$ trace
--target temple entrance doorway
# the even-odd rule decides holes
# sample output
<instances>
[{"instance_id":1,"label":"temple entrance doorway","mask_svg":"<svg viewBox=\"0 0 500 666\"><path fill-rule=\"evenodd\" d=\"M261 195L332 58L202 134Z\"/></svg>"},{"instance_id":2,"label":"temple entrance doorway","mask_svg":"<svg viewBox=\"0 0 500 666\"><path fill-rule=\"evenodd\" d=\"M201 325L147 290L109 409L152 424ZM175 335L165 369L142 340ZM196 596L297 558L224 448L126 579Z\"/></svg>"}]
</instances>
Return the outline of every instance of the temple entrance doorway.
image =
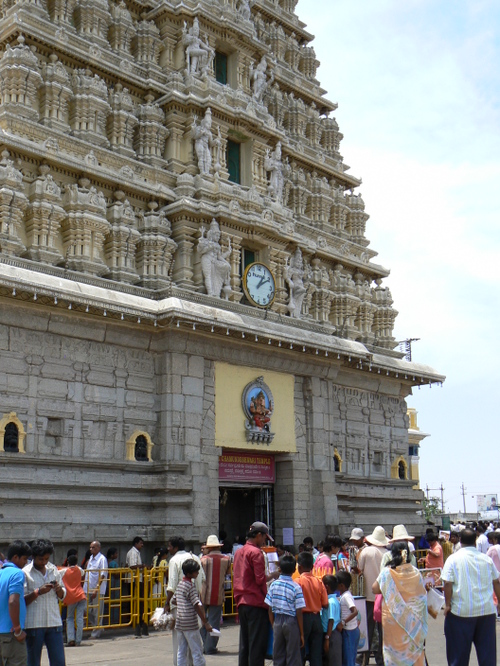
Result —
<instances>
[{"instance_id":1,"label":"temple entrance doorway","mask_svg":"<svg viewBox=\"0 0 500 666\"><path fill-rule=\"evenodd\" d=\"M249 486L245 487L227 485L219 487L219 532L225 532L229 541L233 544L237 536L242 538L244 544L246 532L253 522L260 521L268 525L272 536L273 534L273 512L274 489L272 485L266 486Z\"/></svg>"}]
</instances>

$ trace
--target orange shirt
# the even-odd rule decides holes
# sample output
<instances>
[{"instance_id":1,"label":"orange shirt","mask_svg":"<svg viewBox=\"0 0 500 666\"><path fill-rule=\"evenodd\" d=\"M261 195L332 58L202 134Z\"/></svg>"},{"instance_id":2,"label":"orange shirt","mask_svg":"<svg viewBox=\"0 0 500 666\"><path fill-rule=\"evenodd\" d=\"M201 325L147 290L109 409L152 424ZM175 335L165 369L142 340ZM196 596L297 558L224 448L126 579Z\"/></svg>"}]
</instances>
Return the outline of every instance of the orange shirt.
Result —
<instances>
[{"instance_id":1,"label":"orange shirt","mask_svg":"<svg viewBox=\"0 0 500 666\"><path fill-rule=\"evenodd\" d=\"M313 576L312 572L305 572L295 581L301 586L306 605L302 612L319 613L324 606L328 606L328 597L325 586L323 585L322 581Z\"/></svg>"},{"instance_id":2,"label":"orange shirt","mask_svg":"<svg viewBox=\"0 0 500 666\"><path fill-rule=\"evenodd\" d=\"M66 591L66 595L64 599L64 605L69 606L87 598L82 586L82 570L79 566L75 565L68 568L64 573L62 578Z\"/></svg>"}]
</instances>

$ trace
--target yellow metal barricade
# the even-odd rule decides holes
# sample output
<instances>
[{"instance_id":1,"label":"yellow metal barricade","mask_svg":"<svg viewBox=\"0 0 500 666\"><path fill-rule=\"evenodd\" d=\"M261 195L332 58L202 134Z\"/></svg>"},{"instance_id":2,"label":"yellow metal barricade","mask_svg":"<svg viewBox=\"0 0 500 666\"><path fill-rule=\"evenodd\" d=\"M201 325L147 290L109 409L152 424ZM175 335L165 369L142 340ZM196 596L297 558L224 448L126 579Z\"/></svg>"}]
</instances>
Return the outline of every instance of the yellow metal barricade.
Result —
<instances>
[{"instance_id":1,"label":"yellow metal barricade","mask_svg":"<svg viewBox=\"0 0 500 666\"><path fill-rule=\"evenodd\" d=\"M139 623L140 617L148 624L156 608L165 606L166 600L166 592L168 577L168 567L156 567L139 569L117 568L101 570L101 576L106 576L106 589L102 595L100 589L95 590L96 595L92 600L87 592L87 606L84 622L84 630L115 629L128 627L135 628ZM233 594L233 566L232 563L224 582L225 595L223 605L223 618L235 617L238 613ZM363 575L352 574L351 593L356 596L364 596ZM321 578L324 572L315 571L316 575Z\"/></svg>"}]
</instances>

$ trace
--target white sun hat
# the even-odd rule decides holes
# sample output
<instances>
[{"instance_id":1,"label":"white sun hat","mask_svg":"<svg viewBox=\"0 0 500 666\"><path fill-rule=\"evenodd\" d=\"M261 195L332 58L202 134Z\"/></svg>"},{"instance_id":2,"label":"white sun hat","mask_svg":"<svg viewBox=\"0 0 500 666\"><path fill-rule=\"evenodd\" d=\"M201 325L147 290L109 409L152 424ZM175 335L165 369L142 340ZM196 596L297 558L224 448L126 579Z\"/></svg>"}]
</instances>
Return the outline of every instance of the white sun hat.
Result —
<instances>
[{"instance_id":1,"label":"white sun hat","mask_svg":"<svg viewBox=\"0 0 500 666\"><path fill-rule=\"evenodd\" d=\"M379 546L386 546L389 544L389 540L387 539L384 528L382 526L378 526L374 529L372 534L365 537L365 540L372 545Z\"/></svg>"},{"instance_id":2,"label":"white sun hat","mask_svg":"<svg viewBox=\"0 0 500 666\"><path fill-rule=\"evenodd\" d=\"M415 537L408 535L406 528L403 524L394 526L392 539L390 539L390 543L402 540L414 540Z\"/></svg>"}]
</instances>

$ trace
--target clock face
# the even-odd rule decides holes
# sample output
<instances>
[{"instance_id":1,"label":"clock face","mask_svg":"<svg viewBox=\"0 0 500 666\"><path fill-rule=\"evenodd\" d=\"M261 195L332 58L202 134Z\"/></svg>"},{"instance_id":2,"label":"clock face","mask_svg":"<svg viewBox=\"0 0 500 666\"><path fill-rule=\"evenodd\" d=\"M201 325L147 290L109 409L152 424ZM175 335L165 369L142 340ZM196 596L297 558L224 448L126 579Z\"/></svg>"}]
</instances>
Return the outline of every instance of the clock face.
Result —
<instances>
[{"instance_id":1,"label":"clock face","mask_svg":"<svg viewBox=\"0 0 500 666\"><path fill-rule=\"evenodd\" d=\"M274 301L276 289L275 282L273 275L269 268L265 265L261 263L251 263L245 270L243 281L243 289L246 296L253 305L264 308L269 307Z\"/></svg>"}]
</instances>

